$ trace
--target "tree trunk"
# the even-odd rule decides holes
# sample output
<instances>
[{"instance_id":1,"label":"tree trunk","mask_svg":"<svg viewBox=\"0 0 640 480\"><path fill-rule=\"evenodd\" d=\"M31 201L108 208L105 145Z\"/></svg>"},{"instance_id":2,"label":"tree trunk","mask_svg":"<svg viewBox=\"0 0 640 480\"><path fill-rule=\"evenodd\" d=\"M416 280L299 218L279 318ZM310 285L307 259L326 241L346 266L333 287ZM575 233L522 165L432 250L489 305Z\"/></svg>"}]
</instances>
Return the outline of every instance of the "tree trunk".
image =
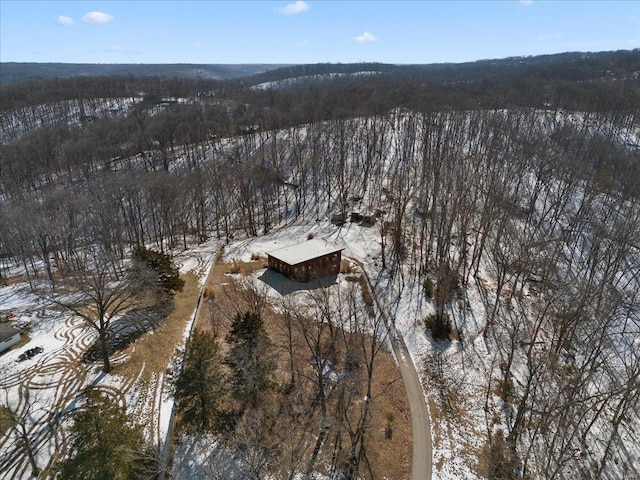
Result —
<instances>
[{"instance_id":1,"label":"tree trunk","mask_svg":"<svg viewBox=\"0 0 640 480\"><path fill-rule=\"evenodd\" d=\"M100 350L103 362L103 369L102 367L103 372L108 373L111 371L111 367L109 351L109 347L107 335L107 331L101 330L99 333Z\"/></svg>"}]
</instances>

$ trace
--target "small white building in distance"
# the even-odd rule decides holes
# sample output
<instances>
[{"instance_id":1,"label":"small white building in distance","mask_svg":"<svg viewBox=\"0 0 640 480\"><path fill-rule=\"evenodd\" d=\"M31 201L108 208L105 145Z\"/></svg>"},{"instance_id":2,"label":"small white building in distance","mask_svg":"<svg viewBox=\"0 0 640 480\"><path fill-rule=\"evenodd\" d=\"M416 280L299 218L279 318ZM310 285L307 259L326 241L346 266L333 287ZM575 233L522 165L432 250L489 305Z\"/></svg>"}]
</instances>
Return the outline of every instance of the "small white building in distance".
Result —
<instances>
[{"instance_id":1,"label":"small white building in distance","mask_svg":"<svg viewBox=\"0 0 640 480\"><path fill-rule=\"evenodd\" d=\"M21 331L8 325L0 323L0 354L12 346L20 341L20 337Z\"/></svg>"}]
</instances>

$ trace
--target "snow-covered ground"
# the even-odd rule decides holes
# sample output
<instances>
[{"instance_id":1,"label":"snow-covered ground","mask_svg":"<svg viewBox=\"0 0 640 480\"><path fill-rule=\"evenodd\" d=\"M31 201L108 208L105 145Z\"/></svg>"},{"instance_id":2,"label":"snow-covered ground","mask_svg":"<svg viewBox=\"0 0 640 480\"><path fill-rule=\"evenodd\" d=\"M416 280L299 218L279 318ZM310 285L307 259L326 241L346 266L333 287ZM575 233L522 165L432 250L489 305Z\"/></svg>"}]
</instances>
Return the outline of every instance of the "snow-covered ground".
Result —
<instances>
[{"instance_id":1,"label":"snow-covered ground","mask_svg":"<svg viewBox=\"0 0 640 480\"><path fill-rule=\"evenodd\" d=\"M377 228L348 223L341 227L328 222L306 222L302 221L264 236L238 241L225 246L224 260L228 262L235 260L250 262L252 254L264 255L271 250L307 240L309 234L319 239L325 239L345 248L343 257L356 259L363 264L372 280L378 278L380 290L384 290L387 279L381 272L381 265L379 232ZM437 395L424 372L424 363L437 351L421 321L434 308L425 302L419 285L413 285L398 293L392 314L396 328L404 338L413 361L424 380L426 399L434 399ZM469 436L469 429L454 429L452 425L439 425L440 419L432 414L432 436L435 440L433 448L433 479L481 478L470 467L475 460L474 453L463 448L470 443L482 448L481 435ZM471 417L466 420L479 428L484 424L482 405L472 405L473 399L478 398L478 387L484 384L486 375L482 365L471 369L467 365L463 372L452 372L451 378L459 377L460 373L465 374L459 386L461 392L468 391L474 394L466 396ZM177 453L178 470L173 472L181 479L193 478L184 473L195 474L193 469L204 468L203 463L207 456L207 451L200 439L185 438ZM483 323L483 309L479 298L473 297L471 311L466 313L467 318L473 317L476 326ZM267 293L275 299L282 298L282 293L267 283L258 280L265 271L259 270L250 277L259 285L267 289ZM460 346L455 341L443 354L452 356L460 355ZM286 294L300 302L305 302L306 291L302 290ZM187 451L199 453L193 457L185 455ZM391 306L387 298L382 297L383 302ZM186 461L187 465L181 464L181 459ZM478 340L481 348L482 341Z\"/></svg>"},{"instance_id":2,"label":"snow-covered ground","mask_svg":"<svg viewBox=\"0 0 640 480\"><path fill-rule=\"evenodd\" d=\"M496 350L504 339L484 338L490 307L502 301L497 294L496 261L490 261L486 252L475 276L471 275L464 289L464 298L451 302L446 308L462 340L435 343L424 326L424 319L434 312L433 304L424 294L421 277L405 261L392 278L382 267L379 226L366 227L348 222L341 227L326 221L335 211L337 199L323 197L307 203L298 219L273 230L267 235L237 241L225 246L225 260L250 260L251 256L304 240L311 234L345 247L344 255L360 260L375 285L375 291L406 343L413 361L421 374L426 396L432 408L432 436L434 440L434 479L477 478L482 476L488 436L500 429L508 430L505 421L514 409L499 397L496 381L500 379L502 358ZM63 318L31 298L25 286L0 288L0 309L17 312L19 322L32 324L34 337L25 349L42 343L46 351L23 365L15 363L15 351L0 357L0 371L13 383L9 386L15 401L18 383L34 376L36 385L44 383L39 372L44 369L54 382L70 381L69 390L75 393L84 385L106 381L95 368L84 372L68 367L68 352L91 342L90 335L85 338L76 320ZM615 212L623 216L620 199L603 196L590 198L592 212L582 213L585 190L578 181L559 211L553 211L568 184L543 172L531 171L519 178L518 202L530 199L533 213L549 220L551 232L562 238L584 222L615 221ZM406 112L383 120L376 128L383 129L375 155L380 155L369 183L378 182L379 198L366 198L360 203L374 209L387 201L385 190L394 191L393 168L415 160L404 151L413 153L415 138L428 129L428 119ZM601 123L594 123L589 115L562 111L544 111L526 117L533 136L565 126L576 131L587 130L618 139L626 148L635 149L640 135L636 120L631 119L626 126L614 130ZM297 142L304 147L307 135L326 138L326 163L340 157L330 130L339 124L328 123L276 132L279 148L287 148ZM362 194L360 184L372 191L371 185L360 183L361 173L356 164L365 156L364 142L355 142L345 149L350 161L334 167L343 174L346 195ZM560 273L579 277L588 259L589 239L580 237L564 247L559 258L572 264L574 271ZM461 127L459 142L461 146L452 157L465 159L453 164L458 169L475 168L473 155L482 156L485 145L475 146L473 135ZM282 180L292 185L301 185L307 180L305 170L296 166L298 151L291 148L294 153L284 154L282 169L288 176ZM110 383L99 383L114 390L114 397L130 406L142 402L143 396L111 376ZM206 271L207 250L176 256L183 272L195 269ZM615 273L615 284L625 284L631 290L637 281L638 258L630 258L628 268ZM351 119L340 124L348 134L364 138L372 119ZM624 437L625 450L621 456L633 461L640 458L639 442ZM512 370L513 381L522 385L527 368L516 360ZM441 122L444 131L455 121L472 123L462 113ZM249 138L221 140L217 148L224 151ZM407 206L407 219L418 213L414 200L420 193L415 191ZM634 309L629 308L631 332L637 334L639 322ZM67 405L69 401L49 393L47 405ZM512 221L512 231L531 238L540 232L519 232L518 221ZM640 419L630 418L626 431L639 431ZM513 301L508 307L522 306L524 319L531 313L525 304ZM497 123L510 112L493 112L491 119ZM0 455L9 448L5 437L0 442ZM62 360L48 361L51 352L59 352ZM156 440L163 436L161 427L158 433L149 432L149 438ZM398 175L399 181L415 179L415 175ZM492 128L492 123L478 122L477 128ZM532 295L528 285L521 290L525 297ZM159 399L151 410L163 411ZM624 470L613 466L611 478ZM257 135L254 145L257 152L262 146ZM133 390L131 394L118 395L117 390ZM407 128L417 135L402 137ZM291 207L295 200L291 194L287 204ZM65 444L59 439L46 444ZM162 384L162 378L154 378L155 384ZM281 292L273 290L269 293L277 297ZM58 388L61 396L68 389ZM325 210L320 204L332 204ZM159 426L165 420L155 420ZM153 398L161 393L156 389Z\"/></svg>"},{"instance_id":3,"label":"snow-covered ground","mask_svg":"<svg viewBox=\"0 0 640 480\"><path fill-rule=\"evenodd\" d=\"M143 424L145 436L153 443L159 445L165 440L174 400L166 393L164 374L151 373L149 380L141 381L144 366L139 373L137 379L127 378L114 374L105 375L98 364L81 364L82 353L92 345L96 335L84 327L80 319L52 307L44 300L32 293L26 282L0 287L0 316L13 315L12 323L28 332L29 342L0 355L0 402L28 416L27 424L33 438L39 467L44 468L65 456L67 447L65 428L58 427L52 430L47 422L56 421L78 406L78 396L85 387L93 385L125 407L131 415ZM3 480L29 478L30 468L25 455L18 449L15 434L10 430L0 437L0 468ZM193 272L202 285L216 255L218 245L214 240L183 252L176 253L175 259L182 273ZM20 353L37 346L43 347L43 352L22 362L17 361ZM126 361L128 355L124 352L112 356L112 364L117 365ZM184 341L192 323L192 317L185 325ZM29 403L25 398L28 389Z\"/></svg>"},{"instance_id":4,"label":"snow-covered ground","mask_svg":"<svg viewBox=\"0 0 640 480\"><path fill-rule=\"evenodd\" d=\"M432 302L425 294L421 280L413 276L407 265L393 279L381 267L380 233L378 228L349 223L340 227L329 222L297 221L282 229L276 230L264 236L241 240L225 246L224 260L230 262L234 260L250 261L254 254L262 255L272 250L306 240L310 234L344 247L343 257L358 259L364 266L374 283L375 291L406 343L412 359L421 376L426 397L431 407L433 450L433 479L485 478L488 453L488 435L494 435L500 430L508 432L507 419L511 408L500 398L497 382L501 377L500 364L503 360L498 352L494 339L485 337L488 316L496 300L495 294L497 287L494 271L489 262L483 261L478 276L470 276L464 290L464 298L450 303L446 309L461 340L446 342L434 342L424 324L424 319L435 311ZM640 457L640 445L628 438L625 442L630 462ZM282 290L273 288L265 282L260 282L274 298L282 297ZM524 370L516 365L513 372L516 382L523 382ZM287 295L304 300L304 291L295 291ZM191 445L187 439L184 448L196 448L197 443ZM259 281L262 270L252 276L254 281ZM629 419L635 425L639 419ZM499 415L502 408L505 416Z\"/></svg>"},{"instance_id":5,"label":"snow-covered ground","mask_svg":"<svg viewBox=\"0 0 640 480\"><path fill-rule=\"evenodd\" d=\"M95 118L125 116L138 103L143 101L143 97L128 97L126 98L103 98L63 101L51 104L23 107L0 115L0 143L7 143L17 139L29 132L47 125L52 125L58 123L64 123L70 125L77 125Z\"/></svg>"}]
</instances>

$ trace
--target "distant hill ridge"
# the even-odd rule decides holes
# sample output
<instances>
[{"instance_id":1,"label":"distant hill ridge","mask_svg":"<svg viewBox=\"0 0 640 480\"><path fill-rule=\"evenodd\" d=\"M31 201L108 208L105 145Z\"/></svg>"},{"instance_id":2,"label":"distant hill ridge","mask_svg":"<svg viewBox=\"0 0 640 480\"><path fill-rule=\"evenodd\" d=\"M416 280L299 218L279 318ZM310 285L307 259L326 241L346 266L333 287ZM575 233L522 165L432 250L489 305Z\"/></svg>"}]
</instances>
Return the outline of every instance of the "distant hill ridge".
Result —
<instances>
[{"instance_id":1,"label":"distant hill ridge","mask_svg":"<svg viewBox=\"0 0 640 480\"><path fill-rule=\"evenodd\" d=\"M110 64L36 63L2 62L0 66L0 83L13 83L22 81L83 76L93 77L110 76L155 76L169 78L206 79L217 80L223 80L249 76L286 66L282 64Z\"/></svg>"},{"instance_id":2,"label":"distant hill ridge","mask_svg":"<svg viewBox=\"0 0 640 480\"><path fill-rule=\"evenodd\" d=\"M0 83L12 83L31 80L85 76L93 77L112 76L151 76L169 78L224 80L242 79L243 83L248 86L302 77L315 77L333 74L355 74L359 72L374 72L393 78L443 83L484 80L500 77L522 77L548 79L585 80L608 76L622 77L640 73L640 49L607 52L570 52L557 54L503 58L460 63L420 64L406 65L379 63L325 63L294 65L280 64L81 64L59 63L20 63L12 62L0 63Z\"/></svg>"},{"instance_id":3,"label":"distant hill ridge","mask_svg":"<svg viewBox=\"0 0 640 480\"><path fill-rule=\"evenodd\" d=\"M333 74L354 74L360 72L374 72L397 79L410 79L438 83L444 83L485 80L500 77L517 77L538 78L546 80L557 79L576 81L608 77L623 77L640 73L640 49L609 52L569 52L559 54L503 58L461 63L409 64L405 65L378 63L359 63L343 64L325 63L287 66L276 69L270 69L243 80L246 85L256 85L268 82L275 82L293 78L310 77Z\"/></svg>"}]
</instances>

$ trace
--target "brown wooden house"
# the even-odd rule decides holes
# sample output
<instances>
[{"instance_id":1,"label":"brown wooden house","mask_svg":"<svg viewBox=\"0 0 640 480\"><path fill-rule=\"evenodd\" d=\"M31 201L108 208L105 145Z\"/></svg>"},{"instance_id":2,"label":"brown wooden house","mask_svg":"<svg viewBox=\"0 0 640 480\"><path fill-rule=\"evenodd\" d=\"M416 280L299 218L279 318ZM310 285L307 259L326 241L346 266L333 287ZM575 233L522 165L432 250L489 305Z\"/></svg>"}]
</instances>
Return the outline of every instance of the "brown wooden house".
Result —
<instances>
[{"instance_id":1,"label":"brown wooden house","mask_svg":"<svg viewBox=\"0 0 640 480\"><path fill-rule=\"evenodd\" d=\"M341 253L344 248L320 239L309 239L309 240L277 249L267 253L268 259L268 268L284 275L296 281L305 282L329 275L337 275L340 271Z\"/></svg>"}]
</instances>

